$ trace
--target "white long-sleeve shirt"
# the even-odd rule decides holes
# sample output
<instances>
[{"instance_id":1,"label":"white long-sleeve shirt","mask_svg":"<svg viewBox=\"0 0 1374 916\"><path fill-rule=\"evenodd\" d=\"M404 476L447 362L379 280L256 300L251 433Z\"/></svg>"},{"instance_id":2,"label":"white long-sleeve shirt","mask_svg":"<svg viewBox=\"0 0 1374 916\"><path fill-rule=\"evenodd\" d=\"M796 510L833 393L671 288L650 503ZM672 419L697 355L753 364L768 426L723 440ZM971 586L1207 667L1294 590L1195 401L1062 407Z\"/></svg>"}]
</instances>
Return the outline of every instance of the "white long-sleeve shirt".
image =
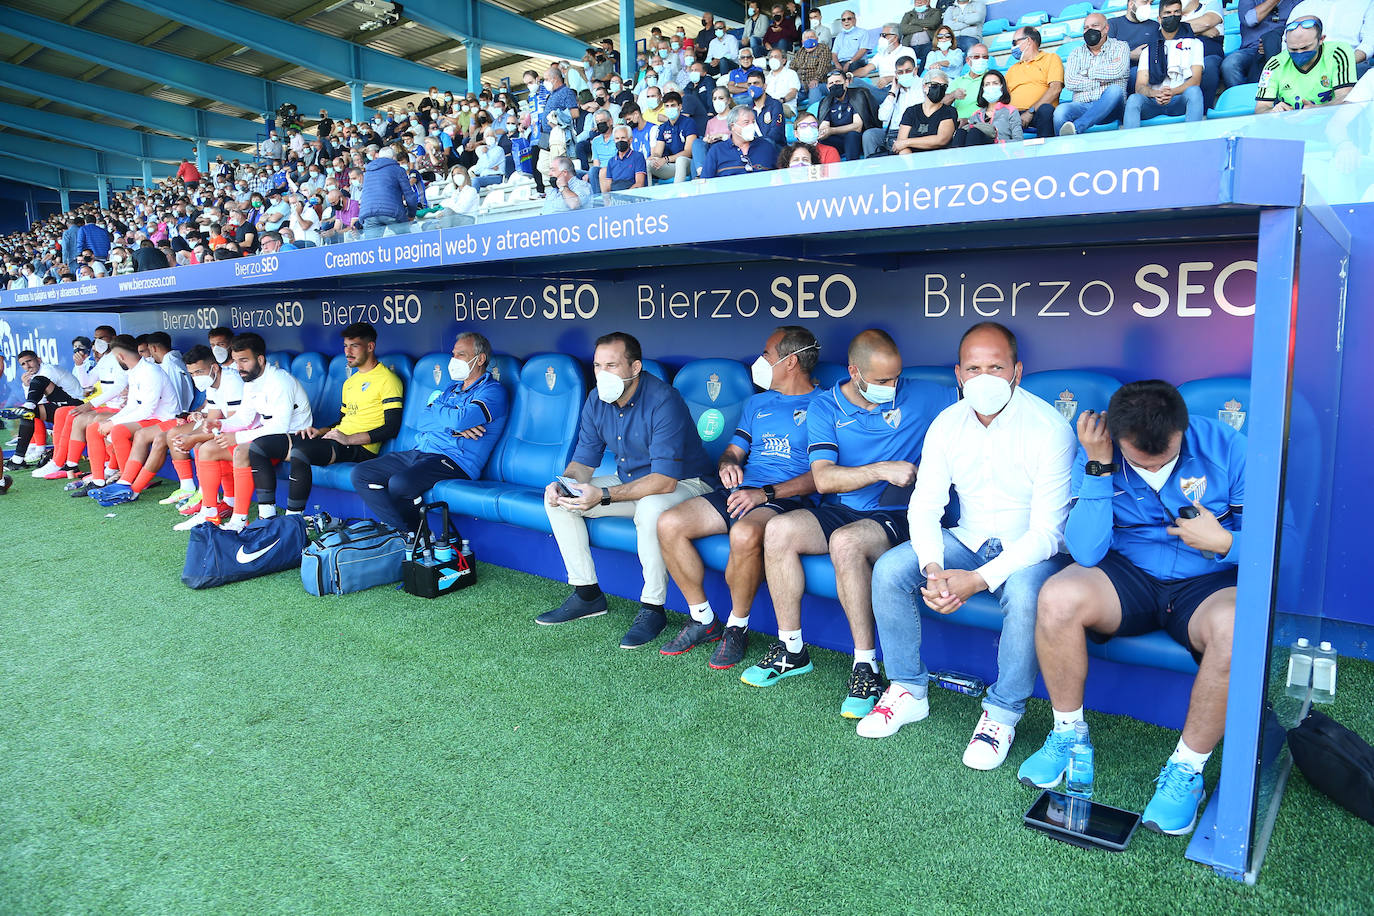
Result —
<instances>
[{"instance_id":1,"label":"white long-sleeve shirt","mask_svg":"<svg viewBox=\"0 0 1374 916\"><path fill-rule=\"evenodd\" d=\"M223 420L227 420L235 415L241 409L245 384L237 370L221 368L219 384L211 387L206 392L205 411L219 411Z\"/></svg>"},{"instance_id":2,"label":"white long-sleeve shirt","mask_svg":"<svg viewBox=\"0 0 1374 916\"><path fill-rule=\"evenodd\" d=\"M1053 556L1063 548L1063 532L1069 509L1071 464L1077 448L1076 434L1052 405L1019 387L1006 407L986 428L964 399L943 410L932 423L925 438L919 471L909 508L911 541L922 570L931 563L944 564L943 537L940 524L953 485L960 504L960 521L950 532L974 553L991 537L1002 541L1002 553L977 569L992 592L1014 573Z\"/></svg>"},{"instance_id":3,"label":"white long-sleeve shirt","mask_svg":"<svg viewBox=\"0 0 1374 916\"><path fill-rule=\"evenodd\" d=\"M290 434L311 427L313 419L308 397L300 383L286 370L268 364L257 379L245 383L240 409L232 419L222 424L221 431L237 433L236 440L239 444L245 444L265 435Z\"/></svg>"},{"instance_id":4,"label":"white long-sleeve shirt","mask_svg":"<svg viewBox=\"0 0 1374 916\"><path fill-rule=\"evenodd\" d=\"M126 402L126 393L128 385L127 372L115 358L113 352L108 352L99 359L96 368L96 373L99 383L99 393L89 401L93 407L108 407L116 409L122 408Z\"/></svg>"},{"instance_id":5,"label":"white long-sleeve shirt","mask_svg":"<svg viewBox=\"0 0 1374 916\"><path fill-rule=\"evenodd\" d=\"M182 413L188 411L194 399L195 391L194 384L190 377L181 353L176 350L171 350L163 358L159 365L168 377L176 397L177 407L177 413Z\"/></svg>"},{"instance_id":6,"label":"white long-sleeve shirt","mask_svg":"<svg viewBox=\"0 0 1374 916\"><path fill-rule=\"evenodd\" d=\"M58 365L52 363L42 362L36 375L46 378L73 398L79 400L83 397L83 386L73 373Z\"/></svg>"},{"instance_id":7,"label":"white long-sleeve shirt","mask_svg":"<svg viewBox=\"0 0 1374 916\"><path fill-rule=\"evenodd\" d=\"M161 421L173 418L178 412L176 395L167 374L154 362L142 360L127 373L127 403L108 421L113 425L117 425L151 419Z\"/></svg>"},{"instance_id":8,"label":"white long-sleeve shirt","mask_svg":"<svg viewBox=\"0 0 1374 916\"><path fill-rule=\"evenodd\" d=\"M80 364L75 364L72 371L75 378L84 388L94 388L99 381L98 367L99 361L94 355L88 354L84 362Z\"/></svg>"}]
</instances>

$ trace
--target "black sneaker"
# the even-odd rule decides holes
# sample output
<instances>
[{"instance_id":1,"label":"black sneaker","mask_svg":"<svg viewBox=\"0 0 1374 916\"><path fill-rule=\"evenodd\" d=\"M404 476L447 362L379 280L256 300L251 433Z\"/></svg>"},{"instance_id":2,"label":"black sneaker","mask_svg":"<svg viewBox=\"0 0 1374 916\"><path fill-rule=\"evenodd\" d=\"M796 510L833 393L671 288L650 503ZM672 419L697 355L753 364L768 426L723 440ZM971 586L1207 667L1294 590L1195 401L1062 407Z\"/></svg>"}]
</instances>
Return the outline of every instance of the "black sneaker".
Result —
<instances>
[{"instance_id":1,"label":"black sneaker","mask_svg":"<svg viewBox=\"0 0 1374 916\"><path fill-rule=\"evenodd\" d=\"M741 676L741 681L751 686L762 687L772 686L784 678L809 673L814 669L805 646L797 653L789 652L782 641L776 641L768 649L759 663L745 670Z\"/></svg>"},{"instance_id":2,"label":"black sneaker","mask_svg":"<svg viewBox=\"0 0 1374 916\"><path fill-rule=\"evenodd\" d=\"M574 592L558 607L539 615L535 622L542 625L554 625L588 617L599 616L607 613L607 603L604 593L590 601L582 599Z\"/></svg>"},{"instance_id":3,"label":"black sneaker","mask_svg":"<svg viewBox=\"0 0 1374 916\"><path fill-rule=\"evenodd\" d=\"M20 470L29 466L17 453L6 461L4 467L10 470Z\"/></svg>"},{"instance_id":4,"label":"black sneaker","mask_svg":"<svg viewBox=\"0 0 1374 916\"><path fill-rule=\"evenodd\" d=\"M713 618L710 624L702 624L690 619L677 635L660 649L661 654L670 656L684 654L696 646L720 640L723 634L723 625L718 618Z\"/></svg>"},{"instance_id":5,"label":"black sneaker","mask_svg":"<svg viewBox=\"0 0 1374 916\"><path fill-rule=\"evenodd\" d=\"M859 663L853 667L848 684L848 694L842 705L841 715L846 718L861 719L870 713L885 690L885 684L872 665L865 663Z\"/></svg>"},{"instance_id":6,"label":"black sneaker","mask_svg":"<svg viewBox=\"0 0 1374 916\"><path fill-rule=\"evenodd\" d=\"M727 626L724 631L723 638L715 650L709 662L710 667L717 670L728 670L742 661L746 652L748 640L748 632L747 627L739 626Z\"/></svg>"},{"instance_id":7,"label":"black sneaker","mask_svg":"<svg viewBox=\"0 0 1374 916\"><path fill-rule=\"evenodd\" d=\"M641 607L630 628L626 633L620 645L624 649L633 649L640 648L659 636L662 631L666 626L666 612Z\"/></svg>"},{"instance_id":8,"label":"black sneaker","mask_svg":"<svg viewBox=\"0 0 1374 916\"><path fill-rule=\"evenodd\" d=\"M78 485L74 487L70 484L63 489L68 490L68 495L74 498L86 497L91 491L97 488L88 477L80 481L73 481Z\"/></svg>"}]
</instances>

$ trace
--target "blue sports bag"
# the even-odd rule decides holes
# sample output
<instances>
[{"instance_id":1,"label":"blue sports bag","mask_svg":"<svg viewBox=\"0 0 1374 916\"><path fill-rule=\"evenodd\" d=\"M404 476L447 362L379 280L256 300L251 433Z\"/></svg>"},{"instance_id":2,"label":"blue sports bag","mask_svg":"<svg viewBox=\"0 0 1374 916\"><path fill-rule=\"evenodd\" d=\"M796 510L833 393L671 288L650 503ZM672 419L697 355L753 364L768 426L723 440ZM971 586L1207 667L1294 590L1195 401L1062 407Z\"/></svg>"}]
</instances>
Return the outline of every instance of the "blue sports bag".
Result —
<instances>
[{"instance_id":1,"label":"blue sports bag","mask_svg":"<svg viewBox=\"0 0 1374 916\"><path fill-rule=\"evenodd\" d=\"M405 556L405 540L399 533L376 520L354 519L322 534L306 550L300 560L302 585L310 595L346 594L381 585L398 583L402 577L401 566Z\"/></svg>"},{"instance_id":2,"label":"blue sports bag","mask_svg":"<svg viewBox=\"0 0 1374 916\"><path fill-rule=\"evenodd\" d=\"M305 517L301 515L285 515L260 520L249 525L241 532L223 530L217 525L206 523L192 528L182 578L183 583L193 589L210 588L299 567L308 542Z\"/></svg>"}]
</instances>

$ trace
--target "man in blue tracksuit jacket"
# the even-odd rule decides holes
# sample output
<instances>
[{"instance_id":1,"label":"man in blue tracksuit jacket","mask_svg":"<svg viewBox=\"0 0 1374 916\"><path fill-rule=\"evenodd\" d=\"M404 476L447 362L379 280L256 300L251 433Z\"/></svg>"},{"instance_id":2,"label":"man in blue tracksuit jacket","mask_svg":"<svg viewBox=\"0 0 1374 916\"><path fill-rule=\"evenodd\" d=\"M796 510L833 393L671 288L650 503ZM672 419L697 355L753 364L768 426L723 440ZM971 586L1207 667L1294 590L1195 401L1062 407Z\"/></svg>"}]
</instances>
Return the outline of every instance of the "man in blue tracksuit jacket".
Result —
<instances>
[{"instance_id":1,"label":"man in blue tracksuit jacket","mask_svg":"<svg viewBox=\"0 0 1374 916\"><path fill-rule=\"evenodd\" d=\"M375 159L367 163L364 173L358 218L363 230L378 234L386 225L409 221L422 204L416 191L410 183L407 171L394 159L395 153L390 147L383 147Z\"/></svg>"},{"instance_id":2,"label":"man in blue tracksuit jacket","mask_svg":"<svg viewBox=\"0 0 1374 916\"><path fill-rule=\"evenodd\" d=\"M392 452L358 464L351 473L354 490L380 521L407 535L418 528L421 518L417 507L423 503L423 494L441 480L478 479L507 422L509 398L504 386L488 371L492 353L489 341L480 333L468 332L457 336L448 367L448 377L453 383L434 395L419 417L415 445L412 450Z\"/></svg>"},{"instance_id":3,"label":"man in blue tracksuit jacket","mask_svg":"<svg viewBox=\"0 0 1374 916\"><path fill-rule=\"evenodd\" d=\"M1203 767L1222 735L1225 720L1243 507L1246 445L1244 437L1219 420L1189 416L1182 395L1168 382L1153 380L1126 384L1113 395L1105 415L1086 410L1076 423L1080 445L1071 482L1072 503L1064 537L1075 564L1048 580L1040 591L1036 635L1039 662L1054 709L1054 728L1042 748L1024 762L1018 776L1025 783L1049 789L1064 776L1077 722L1081 722L1087 657L1085 637L1098 642L1162 629L1192 653L1199 666L1181 739L1156 781L1156 791L1143 816L1144 825L1171 835L1191 832L1203 797Z\"/></svg>"}]
</instances>

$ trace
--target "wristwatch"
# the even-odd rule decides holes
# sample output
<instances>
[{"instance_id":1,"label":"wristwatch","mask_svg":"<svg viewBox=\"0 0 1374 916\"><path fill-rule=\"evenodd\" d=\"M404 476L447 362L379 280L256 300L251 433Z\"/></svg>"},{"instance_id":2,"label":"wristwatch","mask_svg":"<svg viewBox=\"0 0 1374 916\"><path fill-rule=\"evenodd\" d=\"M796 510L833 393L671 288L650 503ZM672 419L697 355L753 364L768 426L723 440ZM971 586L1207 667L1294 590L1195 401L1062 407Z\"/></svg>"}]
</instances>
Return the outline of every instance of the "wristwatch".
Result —
<instances>
[{"instance_id":1,"label":"wristwatch","mask_svg":"<svg viewBox=\"0 0 1374 916\"><path fill-rule=\"evenodd\" d=\"M776 493L776 488L772 485L766 485L761 488L767 502L772 502L777 498Z\"/></svg>"},{"instance_id":2,"label":"wristwatch","mask_svg":"<svg viewBox=\"0 0 1374 916\"><path fill-rule=\"evenodd\" d=\"M1115 463L1104 464L1094 460L1089 460L1085 466L1085 474L1088 476L1108 476L1116 472L1117 468Z\"/></svg>"},{"instance_id":3,"label":"wristwatch","mask_svg":"<svg viewBox=\"0 0 1374 916\"><path fill-rule=\"evenodd\" d=\"M610 490L606 487L602 487L602 497L600 501L600 506L609 506L612 501Z\"/></svg>"}]
</instances>

